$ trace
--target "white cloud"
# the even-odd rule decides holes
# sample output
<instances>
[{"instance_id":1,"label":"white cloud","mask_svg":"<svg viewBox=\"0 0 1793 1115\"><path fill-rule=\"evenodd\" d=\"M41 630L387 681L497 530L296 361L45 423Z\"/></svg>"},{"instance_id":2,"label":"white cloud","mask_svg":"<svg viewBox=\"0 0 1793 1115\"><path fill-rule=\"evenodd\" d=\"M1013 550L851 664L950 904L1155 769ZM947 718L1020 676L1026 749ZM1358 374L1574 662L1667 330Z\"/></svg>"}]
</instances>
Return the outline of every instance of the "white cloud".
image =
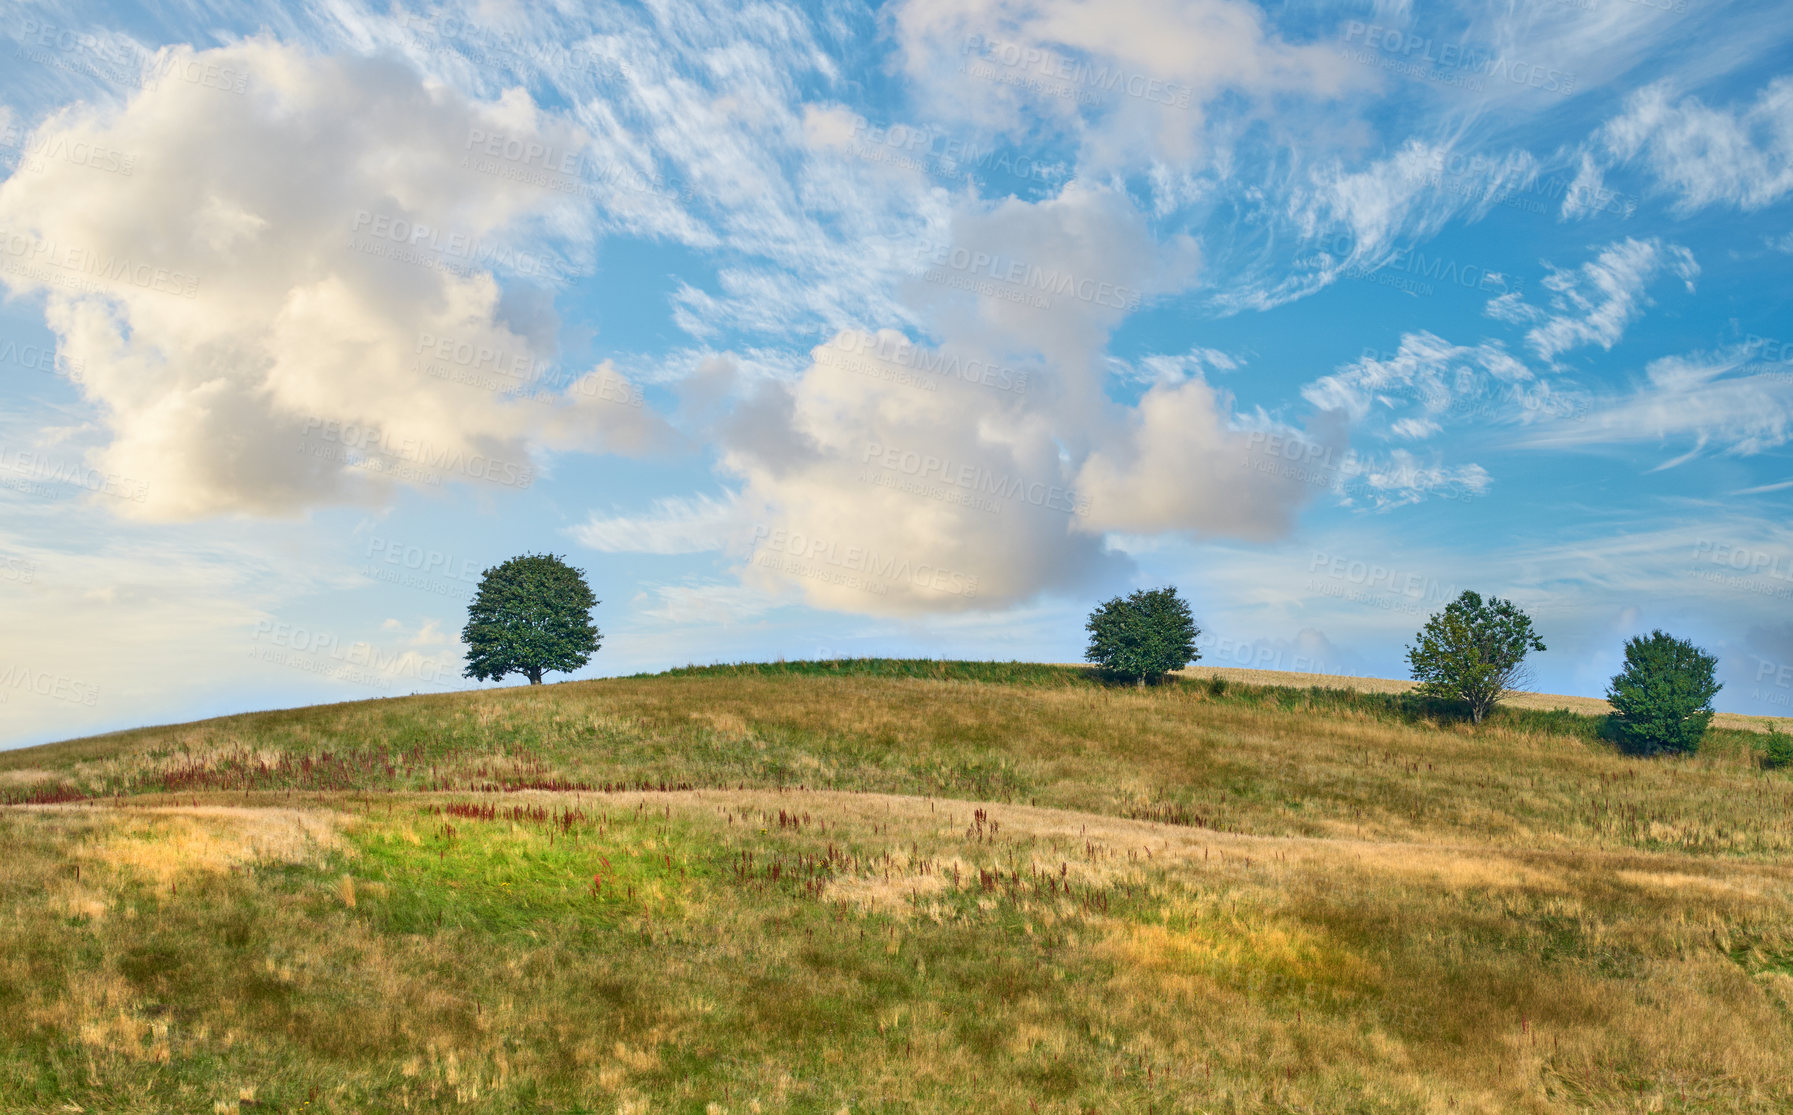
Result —
<instances>
[{"instance_id":1,"label":"white cloud","mask_svg":"<svg viewBox=\"0 0 1793 1115\"><path fill-rule=\"evenodd\" d=\"M744 582L767 591L797 590L810 605L832 610L888 615L982 609L1016 604L1043 590L1073 588L1111 565L1097 536L1074 529L1078 497L1049 421L1016 395L1005 401L981 384L950 375L913 379L915 360L880 355L896 350L901 338L848 333L817 349L810 369L794 384L764 382L739 404L723 433L723 468L741 479L741 505L751 509Z\"/></svg>"},{"instance_id":2,"label":"white cloud","mask_svg":"<svg viewBox=\"0 0 1793 1115\"><path fill-rule=\"evenodd\" d=\"M1230 404L1199 378L1177 383L1161 383L1149 389L1138 405L1129 435L1093 451L1077 474L1077 490L1089 503L1081 522L1094 530L1129 532L1183 531L1255 540L1275 538L1290 530L1295 512L1321 490L1284 461L1258 451L1264 439L1226 425Z\"/></svg>"},{"instance_id":3,"label":"white cloud","mask_svg":"<svg viewBox=\"0 0 1793 1115\"><path fill-rule=\"evenodd\" d=\"M1371 75L1323 44L1290 44L1266 26L1264 15L1252 5L1232 0L907 0L894 13L904 72L935 115L1001 131L1021 131L1028 120L1044 119L1075 132L1081 140L1083 168L1098 171L1162 161L1181 165L1206 154L1205 117L1209 104L1231 91L1266 99L1289 95L1324 99L1372 83Z\"/></svg>"},{"instance_id":4,"label":"white cloud","mask_svg":"<svg viewBox=\"0 0 1793 1115\"><path fill-rule=\"evenodd\" d=\"M1537 323L1527 334L1528 345L1543 359L1549 362L1567 350L1594 343L1609 351L1632 322L1652 303L1646 288L1665 269L1682 280L1690 293L1700 269L1688 248L1654 238L1643 240L1629 238L1605 246L1594 259L1573 270L1551 265L1542 285L1551 293L1547 310L1509 293L1492 300L1485 309L1489 316L1511 323Z\"/></svg>"},{"instance_id":5,"label":"white cloud","mask_svg":"<svg viewBox=\"0 0 1793 1115\"><path fill-rule=\"evenodd\" d=\"M1793 379L1782 373L1735 374L1750 365L1752 349L1742 346L1716 352L1663 357L1647 364L1644 380L1626 392L1597 397L1582 420L1541 428L1526 439L1525 445L1554 448L1644 442L1693 441L1692 448L1663 467L1682 463L1710 446L1739 457L1760 454L1786 444L1793 436Z\"/></svg>"},{"instance_id":6,"label":"white cloud","mask_svg":"<svg viewBox=\"0 0 1793 1115\"><path fill-rule=\"evenodd\" d=\"M1529 422L1559 414L1570 404L1560 389L1541 379L1497 343L1486 341L1471 347L1453 344L1431 332L1404 333L1395 353L1367 354L1303 388L1302 397L1319 409L1337 411L1370 433L1418 440L1441 432L1445 425Z\"/></svg>"},{"instance_id":7,"label":"white cloud","mask_svg":"<svg viewBox=\"0 0 1793 1115\"><path fill-rule=\"evenodd\" d=\"M583 133L540 112L520 89L489 103L474 103L389 61L314 57L267 39L189 55L195 65L249 75L243 95L170 79L112 108L74 105L42 123L34 138L140 152L132 175L100 174L65 161L0 184L0 216L12 290L41 294L61 352L84 365L83 387L112 434L94 466L147 482L148 498L123 509L148 518L184 519L225 512L287 515L324 501L374 501L395 484L528 483L536 448L640 450L658 441L662 425L602 367L557 399L520 400L504 393L513 384L529 388L552 354L552 321L519 292L564 273L554 246L581 252L589 237L581 206L504 170L530 170L528 151L579 152Z\"/></svg>"},{"instance_id":8,"label":"white cloud","mask_svg":"<svg viewBox=\"0 0 1793 1115\"><path fill-rule=\"evenodd\" d=\"M1661 82L1631 94L1622 114L1606 124L1595 139L1606 158L1616 162L1640 161L1664 189L1676 195L1675 209L1683 215L1711 205L1729 205L1745 211L1759 210L1793 193L1793 78L1777 77L1762 88L1754 102L1732 108L1710 108L1693 95L1674 99L1669 84Z\"/></svg>"},{"instance_id":9,"label":"white cloud","mask_svg":"<svg viewBox=\"0 0 1793 1115\"><path fill-rule=\"evenodd\" d=\"M590 548L607 553L688 554L722 550L732 537L738 537L746 524L736 502L702 495L690 498L671 497L655 500L651 512L641 515L592 516L586 523L571 530L573 537Z\"/></svg>"}]
</instances>

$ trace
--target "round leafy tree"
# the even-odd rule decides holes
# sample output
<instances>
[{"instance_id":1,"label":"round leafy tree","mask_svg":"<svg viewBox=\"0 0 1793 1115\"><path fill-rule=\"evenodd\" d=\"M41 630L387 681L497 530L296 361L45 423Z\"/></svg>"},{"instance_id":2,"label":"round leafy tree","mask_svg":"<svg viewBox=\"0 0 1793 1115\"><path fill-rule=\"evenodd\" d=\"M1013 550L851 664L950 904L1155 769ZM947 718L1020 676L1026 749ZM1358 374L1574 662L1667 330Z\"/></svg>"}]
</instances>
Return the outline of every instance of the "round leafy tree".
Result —
<instances>
[{"instance_id":1,"label":"round leafy tree","mask_svg":"<svg viewBox=\"0 0 1793 1115\"><path fill-rule=\"evenodd\" d=\"M1200 657L1194 643L1200 633L1187 604L1172 585L1158 590L1137 590L1126 598L1116 597L1097 607L1085 625L1091 636L1084 658L1111 675L1134 679L1139 686L1158 680L1171 671L1180 669Z\"/></svg>"},{"instance_id":2,"label":"round leafy tree","mask_svg":"<svg viewBox=\"0 0 1793 1115\"><path fill-rule=\"evenodd\" d=\"M1607 697L1615 710L1610 723L1625 749L1642 754L1695 752L1713 716L1712 698L1723 685L1715 680L1716 658L1688 641L1655 630L1651 635L1634 637L1626 643L1624 669L1611 679Z\"/></svg>"},{"instance_id":3,"label":"round leafy tree","mask_svg":"<svg viewBox=\"0 0 1793 1115\"><path fill-rule=\"evenodd\" d=\"M511 673L521 673L532 685L541 684L543 671L569 672L583 666L598 648L601 636L589 613L598 602L581 572L554 555L521 555L484 571L461 637L467 647L465 677L496 681Z\"/></svg>"},{"instance_id":4,"label":"round leafy tree","mask_svg":"<svg viewBox=\"0 0 1793 1115\"><path fill-rule=\"evenodd\" d=\"M1468 708L1473 723L1479 723L1500 699L1518 690L1527 677L1523 662L1528 651L1545 651L1545 645L1533 629L1531 619L1512 602L1491 596L1486 601L1476 592L1466 590L1440 613L1433 615L1417 635L1417 644L1408 648L1408 660L1420 694L1463 702Z\"/></svg>"}]
</instances>

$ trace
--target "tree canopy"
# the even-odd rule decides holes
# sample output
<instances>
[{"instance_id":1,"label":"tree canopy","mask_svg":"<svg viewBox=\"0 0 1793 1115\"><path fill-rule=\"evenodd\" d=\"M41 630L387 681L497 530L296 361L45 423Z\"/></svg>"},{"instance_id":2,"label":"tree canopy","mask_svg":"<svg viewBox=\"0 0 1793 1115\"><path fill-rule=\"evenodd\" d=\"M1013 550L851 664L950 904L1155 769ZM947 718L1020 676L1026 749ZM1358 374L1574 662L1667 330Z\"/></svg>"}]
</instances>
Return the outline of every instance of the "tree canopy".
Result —
<instances>
[{"instance_id":1,"label":"tree canopy","mask_svg":"<svg viewBox=\"0 0 1793 1115\"><path fill-rule=\"evenodd\" d=\"M1418 693L1458 701L1467 705L1473 722L1479 723L1500 699L1519 689L1525 678L1524 660L1528 652L1546 650L1529 617L1510 601L1490 596L1486 601L1476 592L1466 591L1427 621L1407 655L1413 678L1419 681Z\"/></svg>"},{"instance_id":2,"label":"tree canopy","mask_svg":"<svg viewBox=\"0 0 1793 1115\"><path fill-rule=\"evenodd\" d=\"M1194 642L1200 633L1187 603L1178 594L1174 585L1154 590L1137 590L1126 598L1116 597L1098 606L1085 625L1091 637L1084 657L1110 674L1135 680L1139 685L1157 681L1170 671L1180 669L1200 656Z\"/></svg>"},{"instance_id":3,"label":"tree canopy","mask_svg":"<svg viewBox=\"0 0 1793 1115\"><path fill-rule=\"evenodd\" d=\"M496 681L511 673L523 674L532 685L541 683L544 671L570 672L583 666L599 648L601 636L589 613L599 603L580 570L571 567L556 555L527 553L485 570L469 610L462 638L467 647L465 677Z\"/></svg>"},{"instance_id":4,"label":"tree canopy","mask_svg":"<svg viewBox=\"0 0 1793 1115\"><path fill-rule=\"evenodd\" d=\"M1650 636L1635 636L1627 642L1623 670L1612 678L1607 695L1614 708L1613 725L1620 742L1630 750L1646 754L1662 752L1695 753L1714 714L1712 699L1723 685L1715 680L1716 658L1690 642L1655 629Z\"/></svg>"}]
</instances>

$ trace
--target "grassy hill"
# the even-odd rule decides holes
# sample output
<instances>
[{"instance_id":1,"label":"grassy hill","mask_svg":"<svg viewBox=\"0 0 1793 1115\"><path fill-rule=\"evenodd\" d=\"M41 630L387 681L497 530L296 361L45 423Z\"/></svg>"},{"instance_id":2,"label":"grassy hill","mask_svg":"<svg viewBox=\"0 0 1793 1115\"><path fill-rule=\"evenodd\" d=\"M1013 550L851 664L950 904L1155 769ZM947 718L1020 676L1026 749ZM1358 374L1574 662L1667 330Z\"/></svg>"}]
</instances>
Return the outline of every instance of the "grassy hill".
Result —
<instances>
[{"instance_id":1,"label":"grassy hill","mask_svg":"<svg viewBox=\"0 0 1793 1115\"><path fill-rule=\"evenodd\" d=\"M1153 690L1108 689L1074 666L877 661L694 668L656 676L358 702L147 728L0 755L0 1111L1312 1111L1778 1111L1793 1108L1793 778L1758 768L1753 732L1715 729L1698 758L1642 760L1616 753L1589 714L1507 708L1476 729L1404 694L1183 680Z\"/></svg>"}]
</instances>

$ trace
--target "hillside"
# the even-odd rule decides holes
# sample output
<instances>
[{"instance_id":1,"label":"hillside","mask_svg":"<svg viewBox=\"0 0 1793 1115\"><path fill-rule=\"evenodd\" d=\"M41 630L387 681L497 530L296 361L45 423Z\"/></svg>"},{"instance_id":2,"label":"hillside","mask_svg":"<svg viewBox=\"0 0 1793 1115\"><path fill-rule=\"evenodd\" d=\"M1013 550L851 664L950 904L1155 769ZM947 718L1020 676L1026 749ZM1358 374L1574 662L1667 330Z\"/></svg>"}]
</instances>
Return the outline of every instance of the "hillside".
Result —
<instances>
[{"instance_id":1,"label":"hillside","mask_svg":"<svg viewBox=\"0 0 1793 1115\"><path fill-rule=\"evenodd\" d=\"M1105 688L1077 667L873 661L697 668L644 677L359 702L230 717L0 753L0 1003L0 1111L564 1111L1778 1111L1793 1104L1793 778L1758 768L1753 732L1715 729L1697 758L1647 761L1616 753L1587 714L1514 707L1474 729L1401 694L1186 680L1145 691Z\"/></svg>"},{"instance_id":2,"label":"hillside","mask_svg":"<svg viewBox=\"0 0 1793 1115\"><path fill-rule=\"evenodd\" d=\"M1351 689L1366 692L1400 694L1411 693L1418 684L1410 680L1294 672L1234 667L1198 666L1178 672L1184 676L1195 678L1223 677L1230 681L1251 685L1293 688L1318 688ZM1532 692L1521 692L1508 697L1504 703L1510 708L1548 711L1562 709L1589 716L1602 716L1612 712L1612 706L1602 698ZM1765 731L1770 724L1783 731L1793 730L1793 718L1759 716L1725 712L1715 713L1712 723L1715 727L1748 731Z\"/></svg>"}]
</instances>

